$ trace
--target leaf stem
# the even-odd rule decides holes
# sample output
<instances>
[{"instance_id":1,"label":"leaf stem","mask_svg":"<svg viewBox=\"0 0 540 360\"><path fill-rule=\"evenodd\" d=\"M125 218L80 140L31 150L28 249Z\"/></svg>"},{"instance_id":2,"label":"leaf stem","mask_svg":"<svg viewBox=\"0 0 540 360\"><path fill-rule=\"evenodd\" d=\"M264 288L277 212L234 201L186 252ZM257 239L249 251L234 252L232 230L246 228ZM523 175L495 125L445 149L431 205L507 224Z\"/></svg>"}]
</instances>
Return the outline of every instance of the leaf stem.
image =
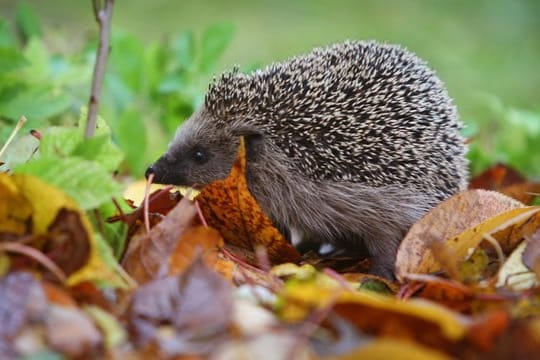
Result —
<instances>
[{"instance_id":1,"label":"leaf stem","mask_svg":"<svg viewBox=\"0 0 540 360\"><path fill-rule=\"evenodd\" d=\"M24 116L21 116L18 121L14 129L7 140L3 147L0 150L0 158L1 158L5 151L16 135L23 126L24 124L27 120Z\"/></svg>"},{"instance_id":2,"label":"leaf stem","mask_svg":"<svg viewBox=\"0 0 540 360\"><path fill-rule=\"evenodd\" d=\"M110 51L110 32L112 16L112 12L114 0L105 0L104 6L100 6L100 0L92 0L94 14L99 26L99 41L92 80L91 92L88 106L88 110L86 126L84 135L87 139L92 137L96 128L99 103L107 59Z\"/></svg>"}]
</instances>

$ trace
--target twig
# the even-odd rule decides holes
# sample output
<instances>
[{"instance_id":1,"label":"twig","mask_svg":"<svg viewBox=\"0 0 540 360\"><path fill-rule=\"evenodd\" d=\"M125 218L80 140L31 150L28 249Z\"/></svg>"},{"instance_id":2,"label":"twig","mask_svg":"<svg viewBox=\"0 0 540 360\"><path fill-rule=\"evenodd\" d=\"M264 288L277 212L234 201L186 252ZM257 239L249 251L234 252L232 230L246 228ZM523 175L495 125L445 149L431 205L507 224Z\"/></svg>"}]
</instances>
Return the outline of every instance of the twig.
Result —
<instances>
[{"instance_id":1,"label":"twig","mask_svg":"<svg viewBox=\"0 0 540 360\"><path fill-rule=\"evenodd\" d=\"M110 51L110 32L112 16L112 12L114 0L104 0L105 2L102 7L99 0L92 0L93 7L95 18L99 25L99 41L93 74L91 92L88 107L87 119L85 131L85 138L89 138L93 136L96 127L99 102L107 58Z\"/></svg>"},{"instance_id":2,"label":"twig","mask_svg":"<svg viewBox=\"0 0 540 360\"><path fill-rule=\"evenodd\" d=\"M147 180L145 190L145 194L143 208L144 222L146 230L147 233L151 232L150 231L149 210L150 194L150 188L152 184L154 176L153 172L152 174L150 174Z\"/></svg>"},{"instance_id":3,"label":"twig","mask_svg":"<svg viewBox=\"0 0 540 360\"><path fill-rule=\"evenodd\" d=\"M24 116L21 116L18 121L14 129L7 140L3 147L0 150L0 157L1 157L18 132L22 127L27 120Z\"/></svg>"},{"instance_id":4,"label":"twig","mask_svg":"<svg viewBox=\"0 0 540 360\"><path fill-rule=\"evenodd\" d=\"M44 254L38 250L32 247L23 244L17 243L10 243L6 242L1 244L0 245L0 252L3 251L11 252L25 255L35 260L49 270L53 274L57 277L60 282L65 283L67 279L67 277L62 269L61 269L49 258Z\"/></svg>"}]
</instances>

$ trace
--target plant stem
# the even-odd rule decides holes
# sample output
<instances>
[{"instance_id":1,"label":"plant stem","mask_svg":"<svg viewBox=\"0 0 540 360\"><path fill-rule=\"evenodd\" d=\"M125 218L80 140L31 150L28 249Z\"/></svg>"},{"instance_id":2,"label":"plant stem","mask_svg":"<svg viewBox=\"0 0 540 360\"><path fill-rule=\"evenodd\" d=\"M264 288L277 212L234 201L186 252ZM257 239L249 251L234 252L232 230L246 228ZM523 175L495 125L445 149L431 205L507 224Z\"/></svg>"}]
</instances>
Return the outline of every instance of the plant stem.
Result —
<instances>
[{"instance_id":1,"label":"plant stem","mask_svg":"<svg viewBox=\"0 0 540 360\"><path fill-rule=\"evenodd\" d=\"M99 102L106 64L110 48L110 32L112 16L112 12L114 0L106 0L102 7L99 0L92 0L94 14L99 26L99 40L92 81L91 92L88 107L87 119L85 131L85 138L89 138L93 136L96 127Z\"/></svg>"},{"instance_id":2,"label":"plant stem","mask_svg":"<svg viewBox=\"0 0 540 360\"><path fill-rule=\"evenodd\" d=\"M3 154L16 135L22 127L27 120L24 116L21 116L18 121L14 129L7 140L3 147L0 150L0 158L1 158Z\"/></svg>"}]
</instances>

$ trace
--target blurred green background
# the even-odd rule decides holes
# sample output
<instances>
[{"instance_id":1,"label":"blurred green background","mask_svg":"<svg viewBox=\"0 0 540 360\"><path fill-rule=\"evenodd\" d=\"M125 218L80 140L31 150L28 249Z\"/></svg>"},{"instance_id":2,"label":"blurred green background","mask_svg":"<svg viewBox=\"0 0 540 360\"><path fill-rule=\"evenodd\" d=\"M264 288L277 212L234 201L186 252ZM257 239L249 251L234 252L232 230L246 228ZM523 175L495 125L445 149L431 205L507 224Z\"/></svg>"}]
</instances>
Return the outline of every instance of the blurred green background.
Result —
<instances>
[{"instance_id":1,"label":"blurred green background","mask_svg":"<svg viewBox=\"0 0 540 360\"><path fill-rule=\"evenodd\" d=\"M177 124L197 106L211 77L224 69L237 65L247 70L344 39L371 39L402 44L428 61L447 85L467 126L465 134L471 137L472 169L476 173L496 162L510 163L529 176L536 177L540 175L540 30L540 0L483 0L467 1L403 0L399 1L309 0L285 1L211 0L207 1L139 0L124 1L116 0L113 25L114 41L101 115L110 123L121 149L126 153L126 171L139 176L147 164L164 149ZM36 116L33 126L43 127L51 123L63 123L76 116L78 108L86 102L97 26L94 21L90 1L23 1L0 0L1 15L13 32L22 19L32 17L19 9L31 9L40 24L39 36L48 55L41 58L47 68L44 79L55 84L53 90L69 93L69 107ZM2 96L0 92L0 114L4 128L14 121L15 111L2 112ZM29 46L28 38L16 41L22 52ZM0 139L5 139L5 131L0 131ZM33 59L40 52L34 48Z\"/></svg>"}]
</instances>

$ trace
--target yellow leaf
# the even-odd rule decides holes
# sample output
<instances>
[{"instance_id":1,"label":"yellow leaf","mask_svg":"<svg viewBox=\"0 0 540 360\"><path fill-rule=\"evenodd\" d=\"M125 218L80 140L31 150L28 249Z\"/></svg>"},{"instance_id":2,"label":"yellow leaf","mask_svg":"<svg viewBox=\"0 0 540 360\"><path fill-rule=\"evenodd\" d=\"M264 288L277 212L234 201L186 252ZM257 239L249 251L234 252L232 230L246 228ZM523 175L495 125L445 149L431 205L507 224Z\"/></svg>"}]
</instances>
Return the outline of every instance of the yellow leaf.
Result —
<instances>
[{"instance_id":1,"label":"yellow leaf","mask_svg":"<svg viewBox=\"0 0 540 360\"><path fill-rule=\"evenodd\" d=\"M31 220L32 216L32 206L26 197L21 193L11 177L4 173L0 173L0 232L22 235L32 231L32 224Z\"/></svg>"},{"instance_id":2,"label":"yellow leaf","mask_svg":"<svg viewBox=\"0 0 540 360\"><path fill-rule=\"evenodd\" d=\"M9 176L4 174L0 174L0 184L11 184L7 186L13 192L15 188L26 200L30 204L32 217L33 229L32 234L45 234L59 212L62 208L72 210L78 213L82 224L88 236L90 244L90 254L88 262L81 268L69 276L67 283L69 285L73 285L83 281L105 281L111 284L119 286L126 286L126 279L119 274L118 269L114 268L114 263L110 266L102 257L102 251L93 231L91 224L85 213L82 212L74 200L57 188L44 182L38 178L30 175L22 174L17 174ZM108 246L104 244L101 246Z\"/></svg>"},{"instance_id":3,"label":"yellow leaf","mask_svg":"<svg viewBox=\"0 0 540 360\"><path fill-rule=\"evenodd\" d=\"M295 279L287 282L277 302L278 312L286 321L299 321L306 318L313 310L329 307L362 330L377 334L385 334L406 336L414 338L423 332L431 332L430 336L433 337L437 335L451 341L456 341L464 337L470 324L470 319L433 302L420 299L404 301L369 291L350 291L328 277L321 274L307 281L299 281Z\"/></svg>"},{"instance_id":4,"label":"yellow leaf","mask_svg":"<svg viewBox=\"0 0 540 360\"><path fill-rule=\"evenodd\" d=\"M527 207L520 203L501 194L492 191L470 190L459 194L442 203L413 226L403 241L398 252L396 263L396 273L399 280L403 280L408 273L429 273L441 270L442 266L433 253L433 244L446 247L449 253L457 259L463 259L468 255L470 250L476 248L486 236L493 236L498 242L505 253L511 252L522 240L525 235L529 234L540 225L540 207Z\"/></svg>"},{"instance_id":5,"label":"yellow leaf","mask_svg":"<svg viewBox=\"0 0 540 360\"><path fill-rule=\"evenodd\" d=\"M334 360L353 360L357 359L384 360L390 359L411 360L449 360L453 358L438 351L423 346L417 343L395 339L383 339L385 338L376 340L349 353L338 356L327 358Z\"/></svg>"}]
</instances>

